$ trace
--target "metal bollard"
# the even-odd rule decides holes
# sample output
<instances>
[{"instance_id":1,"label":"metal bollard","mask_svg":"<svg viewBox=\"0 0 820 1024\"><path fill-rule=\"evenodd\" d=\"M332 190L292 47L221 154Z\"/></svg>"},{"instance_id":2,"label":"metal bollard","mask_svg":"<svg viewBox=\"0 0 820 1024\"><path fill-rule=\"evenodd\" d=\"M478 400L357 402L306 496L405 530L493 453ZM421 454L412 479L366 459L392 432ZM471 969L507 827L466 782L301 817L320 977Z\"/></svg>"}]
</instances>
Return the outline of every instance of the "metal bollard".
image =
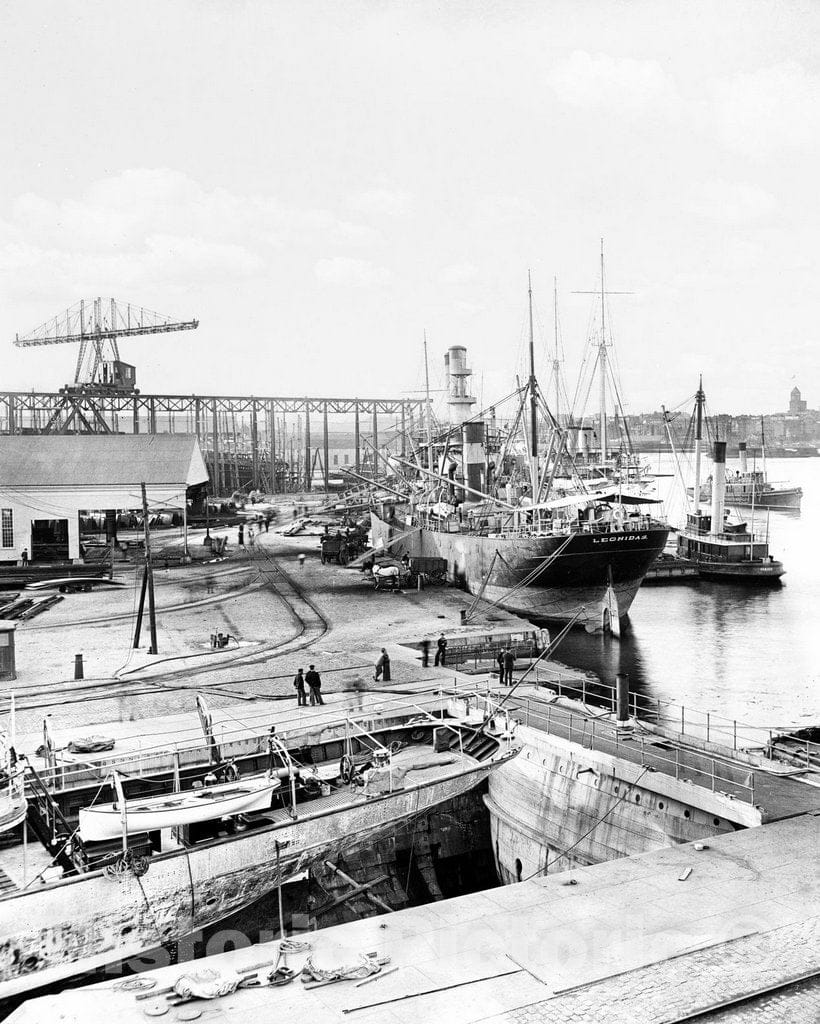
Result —
<instances>
[{"instance_id":1,"label":"metal bollard","mask_svg":"<svg viewBox=\"0 0 820 1024\"><path fill-rule=\"evenodd\" d=\"M616 678L616 717L617 721L622 723L628 721L629 717L629 675L626 673L617 673Z\"/></svg>"},{"instance_id":2,"label":"metal bollard","mask_svg":"<svg viewBox=\"0 0 820 1024\"><path fill-rule=\"evenodd\" d=\"M83 655L81 654L75 654L74 677L75 680L84 679Z\"/></svg>"}]
</instances>

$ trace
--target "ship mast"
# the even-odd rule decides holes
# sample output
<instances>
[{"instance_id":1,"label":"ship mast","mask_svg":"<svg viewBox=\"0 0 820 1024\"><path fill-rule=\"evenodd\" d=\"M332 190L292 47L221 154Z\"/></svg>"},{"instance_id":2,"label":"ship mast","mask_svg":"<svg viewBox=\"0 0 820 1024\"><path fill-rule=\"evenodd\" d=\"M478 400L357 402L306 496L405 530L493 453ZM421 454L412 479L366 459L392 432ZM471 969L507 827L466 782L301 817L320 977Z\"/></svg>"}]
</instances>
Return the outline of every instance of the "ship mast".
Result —
<instances>
[{"instance_id":1,"label":"ship mast","mask_svg":"<svg viewBox=\"0 0 820 1024\"><path fill-rule=\"evenodd\" d=\"M694 512L696 516L700 513L701 485L702 427L704 395L702 387L702 374L696 395L696 422L695 445L695 468L694 491Z\"/></svg>"},{"instance_id":2,"label":"ship mast","mask_svg":"<svg viewBox=\"0 0 820 1024\"><path fill-rule=\"evenodd\" d=\"M606 349L605 318L605 290L604 267L604 246L603 239L601 239L601 334L599 350L600 398L600 427L601 459L602 463L606 463L608 444L607 430L606 375L606 366L607 362Z\"/></svg>"},{"instance_id":3,"label":"ship mast","mask_svg":"<svg viewBox=\"0 0 820 1024\"><path fill-rule=\"evenodd\" d=\"M555 417L556 421L560 426L560 366L559 345L557 291L557 275L554 279L554 350L553 371L555 386Z\"/></svg>"},{"instance_id":4,"label":"ship mast","mask_svg":"<svg viewBox=\"0 0 820 1024\"><path fill-rule=\"evenodd\" d=\"M425 403L426 425L428 453L428 469L433 471L434 454L431 410L429 377L428 354L426 330L424 332L424 356L425 378Z\"/></svg>"},{"instance_id":5,"label":"ship mast","mask_svg":"<svg viewBox=\"0 0 820 1024\"><path fill-rule=\"evenodd\" d=\"M534 340L531 275L528 270L529 324L529 344L530 366L529 388L530 404L530 453L531 465L530 470L533 505L538 501L539 482L537 442L537 413L538 409L537 396L537 387L535 373Z\"/></svg>"}]
</instances>

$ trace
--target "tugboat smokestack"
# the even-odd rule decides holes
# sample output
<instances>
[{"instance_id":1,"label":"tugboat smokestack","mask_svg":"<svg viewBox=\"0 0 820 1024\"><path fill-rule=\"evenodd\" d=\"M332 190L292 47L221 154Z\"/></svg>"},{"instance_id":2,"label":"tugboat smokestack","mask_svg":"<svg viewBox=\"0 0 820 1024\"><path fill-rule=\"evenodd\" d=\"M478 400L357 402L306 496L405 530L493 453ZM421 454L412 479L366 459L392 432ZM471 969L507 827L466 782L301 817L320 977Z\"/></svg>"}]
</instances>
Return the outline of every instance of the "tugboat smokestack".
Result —
<instances>
[{"instance_id":1,"label":"tugboat smokestack","mask_svg":"<svg viewBox=\"0 0 820 1024\"><path fill-rule=\"evenodd\" d=\"M712 507L711 533L718 534L723 532L726 481L725 479L726 441L715 441L713 455Z\"/></svg>"},{"instance_id":2,"label":"tugboat smokestack","mask_svg":"<svg viewBox=\"0 0 820 1024\"><path fill-rule=\"evenodd\" d=\"M746 474L748 470L747 453L747 442L739 442L740 470L742 474Z\"/></svg>"}]
</instances>

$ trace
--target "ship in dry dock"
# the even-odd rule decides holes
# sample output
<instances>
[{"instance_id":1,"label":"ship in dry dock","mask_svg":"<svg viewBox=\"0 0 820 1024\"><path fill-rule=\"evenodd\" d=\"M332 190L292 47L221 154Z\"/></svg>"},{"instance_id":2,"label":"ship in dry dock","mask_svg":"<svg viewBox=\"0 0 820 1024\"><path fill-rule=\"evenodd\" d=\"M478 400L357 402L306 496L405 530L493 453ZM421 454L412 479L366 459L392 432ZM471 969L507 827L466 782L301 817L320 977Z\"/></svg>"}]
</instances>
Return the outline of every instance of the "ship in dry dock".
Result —
<instances>
[{"instance_id":1,"label":"ship in dry dock","mask_svg":"<svg viewBox=\"0 0 820 1024\"><path fill-rule=\"evenodd\" d=\"M9 755L0 776L7 798L3 804L4 833L0 837L0 919L4 924L0 949L0 989L5 998L141 954L222 920L325 858L351 852L388 834L426 811L471 790L517 753L507 719L464 725L410 706L379 725L350 719L323 725L311 747L291 747L284 736L261 736L268 746L266 772L240 778L233 760L206 769L205 786L198 771L181 786L177 762L173 789L162 797L145 797L145 786L164 786L162 779L136 778L139 758L119 766L121 770L82 801L76 828L62 811L60 797L27 760ZM206 747L221 762L211 730ZM26 843L26 824L41 844ZM12 734L0 749L13 751ZM210 797L211 814L202 809ZM139 792L125 792L137 782Z\"/></svg>"}]
</instances>

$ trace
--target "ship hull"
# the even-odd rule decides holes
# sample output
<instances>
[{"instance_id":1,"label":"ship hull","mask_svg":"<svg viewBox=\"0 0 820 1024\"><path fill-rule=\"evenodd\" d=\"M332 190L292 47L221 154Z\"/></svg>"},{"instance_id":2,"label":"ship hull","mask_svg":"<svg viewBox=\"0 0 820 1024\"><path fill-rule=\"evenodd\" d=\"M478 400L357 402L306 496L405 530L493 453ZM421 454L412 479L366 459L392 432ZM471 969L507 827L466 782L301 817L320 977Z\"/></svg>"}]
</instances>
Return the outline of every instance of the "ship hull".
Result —
<instances>
[{"instance_id":1,"label":"ship hull","mask_svg":"<svg viewBox=\"0 0 820 1024\"><path fill-rule=\"evenodd\" d=\"M727 481L725 500L726 504L732 506L765 510L779 510L800 511L802 495L801 487L778 489L753 489L748 485L733 485ZM701 493L701 502L711 502L711 489L705 487Z\"/></svg>"},{"instance_id":2,"label":"ship hull","mask_svg":"<svg viewBox=\"0 0 820 1024\"><path fill-rule=\"evenodd\" d=\"M100 871L9 894L0 899L0 998L6 998L141 954L176 941L254 902L277 885L277 858L283 882L308 869L314 861L354 850L392 832L402 823L474 788L513 753L427 783L299 818L253 832L188 848L185 852L149 858L149 871L139 878L130 871L111 877Z\"/></svg>"},{"instance_id":3,"label":"ship hull","mask_svg":"<svg viewBox=\"0 0 820 1024\"><path fill-rule=\"evenodd\" d=\"M699 576L705 579L757 586L778 586L784 573L782 562L773 561L761 564L743 563L723 563L693 560L692 564L697 566Z\"/></svg>"},{"instance_id":4,"label":"ship hull","mask_svg":"<svg viewBox=\"0 0 820 1024\"><path fill-rule=\"evenodd\" d=\"M388 521L371 511L374 548L384 544L397 557L439 557L447 560L448 575L473 595L482 591L482 597L518 614L537 619L566 622L578 615L577 622L591 630L601 630L626 616L647 571L664 547L669 530L653 523L650 528L598 534L586 533L529 538L488 537L467 533L447 533L426 529L416 530L391 544L395 537L413 528L397 518ZM530 573L536 573L526 586L518 586Z\"/></svg>"}]
</instances>

